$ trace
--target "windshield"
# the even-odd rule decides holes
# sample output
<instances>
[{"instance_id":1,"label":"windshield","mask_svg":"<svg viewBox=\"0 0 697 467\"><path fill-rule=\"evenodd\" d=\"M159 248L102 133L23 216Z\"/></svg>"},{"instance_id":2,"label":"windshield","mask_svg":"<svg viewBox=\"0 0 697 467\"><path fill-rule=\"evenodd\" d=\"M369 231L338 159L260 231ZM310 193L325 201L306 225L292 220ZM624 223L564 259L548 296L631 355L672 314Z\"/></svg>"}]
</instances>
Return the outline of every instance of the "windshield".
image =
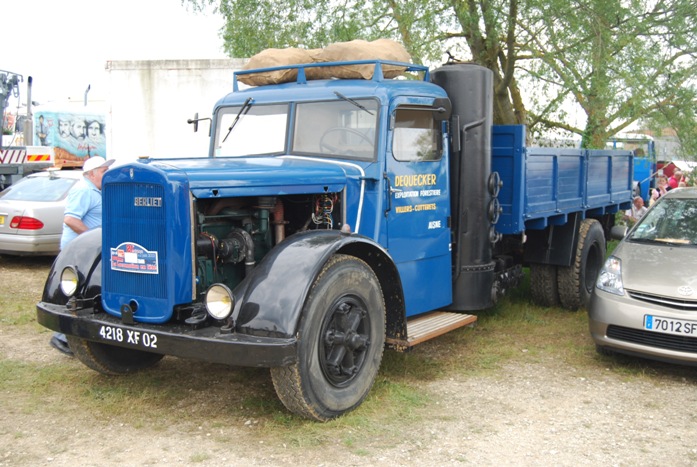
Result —
<instances>
[{"instance_id":1,"label":"windshield","mask_svg":"<svg viewBox=\"0 0 697 467\"><path fill-rule=\"evenodd\" d=\"M375 146L378 111L378 102L374 99L350 99L336 92L336 96L342 100L298 104L297 107L292 151L296 153L315 154L321 154L333 156L341 156L363 160L373 160L375 155Z\"/></svg>"},{"instance_id":2,"label":"windshield","mask_svg":"<svg viewBox=\"0 0 697 467\"><path fill-rule=\"evenodd\" d=\"M285 104L275 105L260 105L249 102L244 105L220 108L218 116L215 140L215 156L228 157L269 154L279 154L284 152L285 146L289 106Z\"/></svg>"},{"instance_id":3,"label":"windshield","mask_svg":"<svg viewBox=\"0 0 697 467\"><path fill-rule=\"evenodd\" d=\"M378 102L375 98L361 99L353 99L336 92L337 100L301 103L294 105L295 115L291 138L291 153L348 158L371 161L375 159L375 146L378 116ZM285 152L290 108L289 104L260 105L249 99L240 106L227 107L219 109L215 138L215 157L232 157L281 154Z\"/></svg>"},{"instance_id":4,"label":"windshield","mask_svg":"<svg viewBox=\"0 0 697 467\"><path fill-rule=\"evenodd\" d=\"M648 241L675 244L697 245L697 199L664 198L645 214L629 237L630 240L639 241Z\"/></svg>"}]
</instances>

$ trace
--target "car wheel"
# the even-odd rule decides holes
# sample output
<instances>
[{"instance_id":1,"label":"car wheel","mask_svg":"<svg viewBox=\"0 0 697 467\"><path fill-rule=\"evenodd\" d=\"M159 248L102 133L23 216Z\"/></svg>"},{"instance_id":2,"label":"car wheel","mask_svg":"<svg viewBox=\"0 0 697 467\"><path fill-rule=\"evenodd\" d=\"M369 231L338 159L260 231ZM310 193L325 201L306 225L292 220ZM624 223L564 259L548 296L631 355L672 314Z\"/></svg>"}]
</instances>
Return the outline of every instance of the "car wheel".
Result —
<instances>
[{"instance_id":1,"label":"car wheel","mask_svg":"<svg viewBox=\"0 0 697 467\"><path fill-rule=\"evenodd\" d=\"M290 411L315 420L324 421L334 418L359 406L368 394L375 380L383 354L385 329L385 308L383 294L377 277L367 264L358 258L344 255L335 255L326 264L314 282L305 304L298 332L297 362L292 366L271 368L272 380L279 398Z\"/></svg>"},{"instance_id":2,"label":"car wheel","mask_svg":"<svg viewBox=\"0 0 697 467\"><path fill-rule=\"evenodd\" d=\"M73 336L66 336L69 346L77 358L85 365L90 368L101 373L109 375L119 375L131 373L151 367L158 363L163 357L163 355L137 350L119 347L90 341Z\"/></svg>"},{"instance_id":3,"label":"car wheel","mask_svg":"<svg viewBox=\"0 0 697 467\"><path fill-rule=\"evenodd\" d=\"M587 306L598 274L604 262L606 247L605 236L601 225L596 219L584 219L579 226L578 239L572 263L569 267L557 267L557 278L560 301L563 307L573 311Z\"/></svg>"}]
</instances>

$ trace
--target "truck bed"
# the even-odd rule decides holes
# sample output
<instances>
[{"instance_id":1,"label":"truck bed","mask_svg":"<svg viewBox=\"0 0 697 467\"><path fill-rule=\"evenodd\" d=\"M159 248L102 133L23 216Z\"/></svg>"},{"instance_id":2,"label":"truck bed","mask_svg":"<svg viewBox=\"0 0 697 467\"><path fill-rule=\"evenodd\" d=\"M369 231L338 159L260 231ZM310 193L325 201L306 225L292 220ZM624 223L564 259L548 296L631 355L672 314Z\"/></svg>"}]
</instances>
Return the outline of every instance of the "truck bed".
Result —
<instances>
[{"instance_id":1,"label":"truck bed","mask_svg":"<svg viewBox=\"0 0 697 467\"><path fill-rule=\"evenodd\" d=\"M38 171L44 170L54 165L52 148L39 146L10 146L0 149L0 189L4 189L25 176Z\"/></svg>"},{"instance_id":2,"label":"truck bed","mask_svg":"<svg viewBox=\"0 0 697 467\"><path fill-rule=\"evenodd\" d=\"M591 150L571 148L538 148L525 146L525 127L521 125L502 125L492 127L492 171L497 171L503 183L498 197L502 210L495 230L503 234L514 234L529 230L545 229L548 225L559 225L567 222L569 214L582 212L582 217L613 213L630 207L632 198L633 166L633 153L629 151L605 150Z\"/></svg>"}]
</instances>

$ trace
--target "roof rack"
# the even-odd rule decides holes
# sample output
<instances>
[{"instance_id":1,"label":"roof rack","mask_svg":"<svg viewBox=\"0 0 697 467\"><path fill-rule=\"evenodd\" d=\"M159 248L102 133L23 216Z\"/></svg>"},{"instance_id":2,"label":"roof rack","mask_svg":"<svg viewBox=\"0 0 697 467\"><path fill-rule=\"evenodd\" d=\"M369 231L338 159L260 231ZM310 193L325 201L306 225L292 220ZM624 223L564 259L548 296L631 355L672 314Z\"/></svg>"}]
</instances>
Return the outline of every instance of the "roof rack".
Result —
<instances>
[{"instance_id":1,"label":"roof rack","mask_svg":"<svg viewBox=\"0 0 697 467\"><path fill-rule=\"evenodd\" d=\"M427 66L404 62L374 59L369 60L342 61L334 62L318 62L299 64L292 64L266 68L262 68L236 71L233 74L233 91L238 92L238 76L292 69L297 69L297 79L294 81L299 84L306 84L307 80L306 76L305 69L310 68L337 67L344 67L356 65L367 65L374 64L375 68L371 81L381 81L385 80L381 65L395 66L405 68L405 72L423 72L423 81L430 81L430 72Z\"/></svg>"}]
</instances>

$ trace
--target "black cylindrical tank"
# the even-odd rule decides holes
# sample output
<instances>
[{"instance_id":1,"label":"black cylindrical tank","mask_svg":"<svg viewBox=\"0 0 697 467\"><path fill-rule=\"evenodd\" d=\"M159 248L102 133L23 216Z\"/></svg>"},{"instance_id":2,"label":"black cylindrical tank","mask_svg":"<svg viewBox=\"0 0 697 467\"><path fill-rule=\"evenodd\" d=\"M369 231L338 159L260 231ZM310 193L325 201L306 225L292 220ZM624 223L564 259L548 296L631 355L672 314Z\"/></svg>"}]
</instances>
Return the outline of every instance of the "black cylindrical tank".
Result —
<instances>
[{"instance_id":1,"label":"black cylindrical tank","mask_svg":"<svg viewBox=\"0 0 697 467\"><path fill-rule=\"evenodd\" d=\"M451 135L452 142L450 168L453 241L453 303L449 308L457 310L476 310L491 307L495 299L495 276L490 233L491 223L488 211L492 196L487 186L491 170L491 130L493 119L493 74L489 69L473 64L447 64L432 72L432 81L446 90L452 104Z\"/></svg>"}]
</instances>

